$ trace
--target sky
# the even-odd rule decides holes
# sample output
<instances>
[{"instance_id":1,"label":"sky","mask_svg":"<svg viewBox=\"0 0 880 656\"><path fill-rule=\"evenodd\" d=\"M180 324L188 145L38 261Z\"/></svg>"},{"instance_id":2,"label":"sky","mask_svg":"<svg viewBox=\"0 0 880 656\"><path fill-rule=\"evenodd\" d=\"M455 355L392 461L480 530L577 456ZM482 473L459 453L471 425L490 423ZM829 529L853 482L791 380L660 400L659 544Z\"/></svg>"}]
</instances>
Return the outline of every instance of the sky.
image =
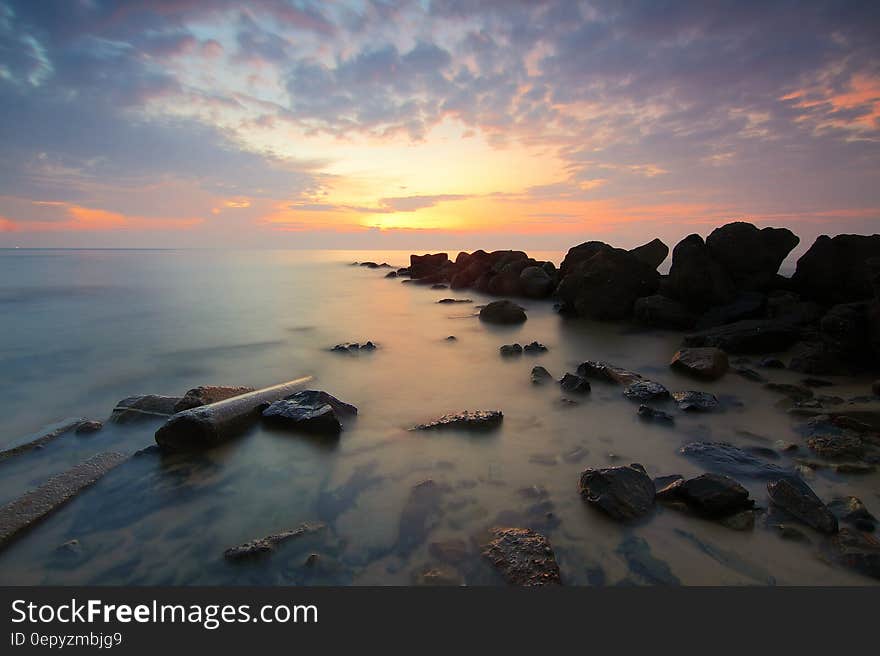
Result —
<instances>
[{"instance_id":1,"label":"sky","mask_svg":"<svg viewBox=\"0 0 880 656\"><path fill-rule=\"evenodd\" d=\"M880 2L826 2L611 0L576 2L361 1L332 3L264 0L0 0L0 247L195 247L404 249L479 248L561 249L592 238L628 248L658 236L670 243L735 219L791 228L807 247L818 234L880 232Z\"/></svg>"}]
</instances>

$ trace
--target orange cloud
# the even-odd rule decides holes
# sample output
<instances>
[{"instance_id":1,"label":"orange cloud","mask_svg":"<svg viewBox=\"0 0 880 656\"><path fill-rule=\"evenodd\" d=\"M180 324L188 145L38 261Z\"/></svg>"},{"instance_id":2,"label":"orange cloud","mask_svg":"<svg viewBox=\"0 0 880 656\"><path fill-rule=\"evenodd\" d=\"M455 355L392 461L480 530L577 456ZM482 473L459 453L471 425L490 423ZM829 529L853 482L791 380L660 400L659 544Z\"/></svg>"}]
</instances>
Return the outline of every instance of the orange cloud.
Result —
<instances>
[{"instance_id":1,"label":"orange cloud","mask_svg":"<svg viewBox=\"0 0 880 656\"><path fill-rule=\"evenodd\" d=\"M162 218L134 216L67 203L51 201L34 201L34 205L59 207L63 215L57 220L17 220L0 216L0 232L70 232L91 231L95 232L125 230L158 230L189 229L203 222L202 218Z\"/></svg>"}]
</instances>

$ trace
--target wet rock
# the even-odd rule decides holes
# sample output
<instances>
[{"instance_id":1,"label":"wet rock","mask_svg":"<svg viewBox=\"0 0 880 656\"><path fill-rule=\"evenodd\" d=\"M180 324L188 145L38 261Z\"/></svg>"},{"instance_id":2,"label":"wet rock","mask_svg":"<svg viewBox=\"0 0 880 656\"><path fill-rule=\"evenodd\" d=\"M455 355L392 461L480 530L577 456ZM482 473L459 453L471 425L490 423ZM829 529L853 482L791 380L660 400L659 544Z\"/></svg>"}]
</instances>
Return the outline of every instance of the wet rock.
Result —
<instances>
[{"instance_id":1,"label":"wet rock","mask_svg":"<svg viewBox=\"0 0 880 656\"><path fill-rule=\"evenodd\" d=\"M652 268L657 269L667 257L669 253L669 249L667 245L660 240L655 238L651 241L638 247L631 249L629 253Z\"/></svg>"},{"instance_id":2,"label":"wet rock","mask_svg":"<svg viewBox=\"0 0 880 656\"><path fill-rule=\"evenodd\" d=\"M559 382L563 391L571 393L586 393L590 392L591 388L589 381L585 378L579 375L570 373L566 373Z\"/></svg>"},{"instance_id":3,"label":"wet rock","mask_svg":"<svg viewBox=\"0 0 880 656\"><path fill-rule=\"evenodd\" d=\"M876 579L880 579L880 541L871 535L849 528L842 528L830 541L831 556L836 562Z\"/></svg>"},{"instance_id":4,"label":"wet rock","mask_svg":"<svg viewBox=\"0 0 880 656\"><path fill-rule=\"evenodd\" d=\"M174 407L174 412L180 412L185 410L220 401L247 393L253 392L255 388L242 386L200 386L187 391L184 396Z\"/></svg>"},{"instance_id":5,"label":"wet rock","mask_svg":"<svg viewBox=\"0 0 880 656\"><path fill-rule=\"evenodd\" d=\"M499 349L500 354L507 357L521 355L523 351L523 349L521 345L517 343L512 344L508 344L502 345Z\"/></svg>"},{"instance_id":6,"label":"wet rock","mask_svg":"<svg viewBox=\"0 0 880 656\"><path fill-rule=\"evenodd\" d=\"M537 266L528 266L522 270L519 276L519 287L522 294L527 297L538 299L548 297L553 291L557 282L544 268Z\"/></svg>"},{"instance_id":7,"label":"wet rock","mask_svg":"<svg viewBox=\"0 0 880 656\"><path fill-rule=\"evenodd\" d=\"M662 585L675 586L680 585L680 581L671 571L667 563L654 557L646 540L634 535L630 535L619 544L615 552L622 556L626 562L630 572L652 585Z\"/></svg>"},{"instance_id":8,"label":"wet rock","mask_svg":"<svg viewBox=\"0 0 880 656\"><path fill-rule=\"evenodd\" d=\"M693 233L677 244L673 250L671 268L663 289L665 294L683 303L693 309L705 309L712 306L730 302L735 296L735 287L729 275L719 263L713 259L702 237Z\"/></svg>"},{"instance_id":9,"label":"wet rock","mask_svg":"<svg viewBox=\"0 0 880 656\"><path fill-rule=\"evenodd\" d=\"M723 376L729 368L728 356L718 348L710 347L701 348L684 348L675 353L669 366L677 371L705 380L715 380Z\"/></svg>"},{"instance_id":10,"label":"wet rock","mask_svg":"<svg viewBox=\"0 0 880 656\"><path fill-rule=\"evenodd\" d=\"M473 303L472 299L443 298L437 301L438 304L446 304Z\"/></svg>"},{"instance_id":11,"label":"wet rock","mask_svg":"<svg viewBox=\"0 0 880 656\"><path fill-rule=\"evenodd\" d=\"M764 319L751 319L723 325L690 334L684 337L684 345L688 347L717 347L728 353L743 354L784 351L799 339L800 333L797 328L784 321Z\"/></svg>"},{"instance_id":12,"label":"wet rock","mask_svg":"<svg viewBox=\"0 0 880 656\"><path fill-rule=\"evenodd\" d=\"M549 371L545 368L541 366L534 366L531 372L531 382L534 384L543 384L552 380L552 376Z\"/></svg>"},{"instance_id":13,"label":"wet rock","mask_svg":"<svg viewBox=\"0 0 880 656\"><path fill-rule=\"evenodd\" d=\"M657 498L665 501L676 500L684 502L691 510L702 516L715 519L730 516L753 507L754 503L749 497L748 491L735 480L727 476L714 474L704 474L694 478L674 481L656 493Z\"/></svg>"},{"instance_id":14,"label":"wet rock","mask_svg":"<svg viewBox=\"0 0 880 656\"><path fill-rule=\"evenodd\" d=\"M341 416L357 414L357 408L340 400L325 392L314 390L304 390L272 403L261 414L266 423L273 426L316 434L335 436L342 431Z\"/></svg>"},{"instance_id":15,"label":"wet rock","mask_svg":"<svg viewBox=\"0 0 880 656\"><path fill-rule=\"evenodd\" d=\"M824 235L819 237L805 254L798 260L796 270L791 280L793 287L803 296L826 304L845 303L873 297L873 275L869 262L873 258L880 257L880 235L867 236L842 234L831 238Z\"/></svg>"},{"instance_id":16,"label":"wet rock","mask_svg":"<svg viewBox=\"0 0 880 656\"><path fill-rule=\"evenodd\" d=\"M103 428L103 424L101 421L93 420L85 420L78 424L75 430L76 434L92 434L99 431Z\"/></svg>"},{"instance_id":17,"label":"wet rock","mask_svg":"<svg viewBox=\"0 0 880 656\"><path fill-rule=\"evenodd\" d=\"M578 366L577 370L577 374L584 377L591 378L622 385L628 385L643 379L640 374L625 369L605 362L593 361L585 361Z\"/></svg>"},{"instance_id":18,"label":"wet rock","mask_svg":"<svg viewBox=\"0 0 880 656\"><path fill-rule=\"evenodd\" d=\"M689 412L706 412L715 410L719 407L719 403L716 397L710 393L695 391L674 392L672 396L677 405L681 410Z\"/></svg>"},{"instance_id":19,"label":"wet rock","mask_svg":"<svg viewBox=\"0 0 880 656\"><path fill-rule=\"evenodd\" d=\"M662 385L653 381L643 379L632 383L624 388L623 393L627 399L643 402L654 400L659 400L669 398L669 391Z\"/></svg>"},{"instance_id":20,"label":"wet rock","mask_svg":"<svg viewBox=\"0 0 880 656\"><path fill-rule=\"evenodd\" d=\"M765 295L755 292L747 292L737 296L730 302L720 306L711 308L707 311L697 320L696 327L701 330L749 319L761 318L765 315L766 299Z\"/></svg>"},{"instance_id":21,"label":"wet rock","mask_svg":"<svg viewBox=\"0 0 880 656\"><path fill-rule=\"evenodd\" d=\"M684 455L698 462L707 469L738 478L747 479L776 479L792 475L782 468L766 461L731 444L723 442L692 442L684 445L679 451Z\"/></svg>"},{"instance_id":22,"label":"wet rock","mask_svg":"<svg viewBox=\"0 0 880 656\"><path fill-rule=\"evenodd\" d=\"M397 549L404 554L409 554L422 544L443 515L442 504L443 499L450 489L447 485L428 479L419 483L413 487L401 513L398 529Z\"/></svg>"},{"instance_id":23,"label":"wet rock","mask_svg":"<svg viewBox=\"0 0 880 656\"><path fill-rule=\"evenodd\" d=\"M828 504L829 510L833 513L838 520L853 525L856 529L867 532L872 532L876 529L877 519L870 513L865 505L858 497L853 496L837 497Z\"/></svg>"},{"instance_id":24,"label":"wet rock","mask_svg":"<svg viewBox=\"0 0 880 656\"><path fill-rule=\"evenodd\" d=\"M117 423L128 423L148 419L164 419L175 413L175 407L181 401L181 397L174 397L155 395L130 396L118 402L111 414L110 421Z\"/></svg>"},{"instance_id":25,"label":"wet rock","mask_svg":"<svg viewBox=\"0 0 880 656\"><path fill-rule=\"evenodd\" d=\"M326 526L321 523L305 523L297 528L250 541L241 545L227 549L223 554L226 559L232 561L241 561L268 555L274 552L277 546L284 542L323 530Z\"/></svg>"},{"instance_id":26,"label":"wet rock","mask_svg":"<svg viewBox=\"0 0 880 656\"><path fill-rule=\"evenodd\" d=\"M633 308L634 319L638 322L645 325L659 328L686 329L692 328L696 322L696 315L689 310L685 305L677 301L658 294L640 298L635 301Z\"/></svg>"},{"instance_id":27,"label":"wet rock","mask_svg":"<svg viewBox=\"0 0 880 656\"><path fill-rule=\"evenodd\" d=\"M613 518L619 520L630 520L647 514L653 508L655 491L653 482L647 475L642 465L635 463L631 465L598 469L587 469L581 474L579 482L579 491L583 500L591 505L600 509Z\"/></svg>"},{"instance_id":28,"label":"wet rock","mask_svg":"<svg viewBox=\"0 0 880 656\"><path fill-rule=\"evenodd\" d=\"M540 354L548 351L546 346L536 341L533 341L523 347L523 352L530 354Z\"/></svg>"},{"instance_id":29,"label":"wet rock","mask_svg":"<svg viewBox=\"0 0 880 656\"><path fill-rule=\"evenodd\" d=\"M552 548L546 537L530 529L524 528L507 528L497 527L490 530L491 540L482 546L482 554L501 574L510 585L530 586L556 585L561 583L559 568Z\"/></svg>"},{"instance_id":30,"label":"wet rock","mask_svg":"<svg viewBox=\"0 0 880 656\"><path fill-rule=\"evenodd\" d=\"M491 430L500 426L504 415L500 410L476 410L444 415L430 422L415 426L413 430L457 429L478 430Z\"/></svg>"},{"instance_id":31,"label":"wet rock","mask_svg":"<svg viewBox=\"0 0 880 656\"><path fill-rule=\"evenodd\" d=\"M739 288L746 289L762 289L772 283L783 261L799 242L799 238L786 228L774 228L770 227L759 229L748 222L732 222L714 230L706 240L706 246L712 258L720 264Z\"/></svg>"},{"instance_id":32,"label":"wet rock","mask_svg":"<svg viewBox=\"0 0 880 656\"><path fill-rule=\"evenodd\" d=\"M807 442L809 448L820 456L831 459L861 458L865 452L864 444L860 438L851 435L831 434L813 436Z\"/></svg>"},{"instance_id":33,"label":"wet rock","mask_svg":"<svg viewBox=\"0 0 880 656\"><path fill-rule=\"evenodd\" d=\"M525 322L527 318L526 314L523 308L508 300L493 301L481 309L479 315L481 320L490 323L505 325L511 325Z\"/></svg>"},{"instance_id":34,"label":"wet rock","mask_svg":"<svg viewBox=\"0 0 880 656\"><path fill-rule=\"evenodd\" d=\"M639 406L637 413L640 418L644 420L666 423L673 423L674 419L672 415L663 411L656 409L644 404Z\"/></svg>"},{"instance_id":35,"label":"wet rock","mask_svg":"<svg viewBox=\"0 0 880 656\"><path fill-rule=\"evenodd\" d=\"M793 477L768 482L767 489L771 504L781 509L820 532L831 534L838 530L837 520L831 512L806 483Z\"/></svg>"},{"instance_id":36,"label":"wet rock","mask_svg":"<svg viewBox=\"0 0 880 656\"><path fill-rule=\"evenodd\" d=\"M634 303L637 299L654 294L658 290L660 277L654 268L622 249L602 248L588 259L576 265L561 280L554 294L560 299L562 313L602 320L614 320L628 318L632 315Z\"/></svg>"},{"instance_id":37,"label":"wet rock","mask_svg":"<svg viewBox=\"0 0 880 656\"><path fill-rule=\"evenodd\" d=\"M452 538L447 540L432 542L428 548L429 553L432 557L441 562L454 565L461 563L469 559L470 555L470 550L468 545L464 540Z\"/></svg>"}]
</instances>

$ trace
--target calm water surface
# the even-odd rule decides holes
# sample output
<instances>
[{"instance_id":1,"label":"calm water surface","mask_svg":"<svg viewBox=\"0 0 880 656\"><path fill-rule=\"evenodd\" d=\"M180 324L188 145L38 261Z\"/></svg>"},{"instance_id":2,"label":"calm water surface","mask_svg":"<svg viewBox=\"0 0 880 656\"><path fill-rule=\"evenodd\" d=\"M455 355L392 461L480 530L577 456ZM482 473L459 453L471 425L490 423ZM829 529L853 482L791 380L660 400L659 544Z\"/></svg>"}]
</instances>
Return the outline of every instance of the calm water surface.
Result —
<instances>
[{"instance_id":1,"label":"calm water surface","mask_svg":"<svg viewBox=\"0 0 880 656\"><path fill-rule=\"evenodd\" d=\"M406 265L408 252L0 251L0 445L9 446L71 415L104 418L119 398L144 393L179 395L194 386L208 384L265 386L311 373L316 386L358 406L361 412L336 442L256 429L222 448L189 457L135 456L0 553L0 584L409 584L435 559L431 543L462 539L470 551L451 573L470 585L500 583L474 547L485 528L496 524L533 526L551 538L566 582L572 584L870 584L871 580L829 564L821 557L819 536L806 529L811 543L790 543L760 525L752 532L739 532L661 508L645 522L622 527L583 505L577 494L578 473L586 467L640 461L651 475L700 473L704 470L678 453L680 445L698 438L769 447L775 440L799 441L792 419L758 386L731 374L716 383L697 384L668 370L666 364L681 339L677 333L635 331L631 326L560 320L549 302L524 301L530 320L515 328L489 327L473 317L473 305L437 305L437 299L452 296L486 302L478 293L438 291L383 278L387 270L346 266L356 259ZM540 363L558 377L585 359L604 359L648 375L673 390L698 388L715 393L726 403L722 414L679 417L674 429L641 423L618 388L599 384L575 406L563 405L558 386L532 387L530 369ZM156 423L107 427L93 436L66 435L45 448L0 464L0 503L99 451L135 452L152 444ZM480 408L504 410L503 428L490 434L412 433L406 428L445 412ZM221 557L225 548L307 522L325 522L327 530L281 546L270 558L255 563L229 564ZM822 498L854 493L877 513L879 475L841 477L821 471L810 483ZM500 344L534 339L550 347L546 355L501 359ZM369 339L381 345L374 353L346 356L327 351L335 343ZM849 397L863 392L865 385L839 381L832 393ZM767 500L763 482L743 481L761 505ZM413 496L412 487L427 479L435 481L430 493ZM774 381L797 382L795 373L773 371ZM57 549L71 538L80 541L76 552ZM317 567L304 564L311 553L320 554ZM534 254L558 262L562 253Z\"/></svg>"}]
</instances>

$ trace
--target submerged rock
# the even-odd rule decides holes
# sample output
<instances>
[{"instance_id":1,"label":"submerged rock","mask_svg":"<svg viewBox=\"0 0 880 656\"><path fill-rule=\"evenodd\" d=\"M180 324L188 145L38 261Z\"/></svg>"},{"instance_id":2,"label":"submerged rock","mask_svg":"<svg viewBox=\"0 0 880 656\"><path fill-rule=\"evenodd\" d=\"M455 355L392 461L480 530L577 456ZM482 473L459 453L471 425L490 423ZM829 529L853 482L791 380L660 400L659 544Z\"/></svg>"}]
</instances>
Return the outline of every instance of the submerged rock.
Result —
<instances>
[{"instance_id":1,"label":"submerged rock","mask_svg":"<svg viewBox=\"0 0 880 656\"><path fill-rule=\"evenodd\" d=\"M629 535L615 548L615 552L624 558L631 572L652 585L664 585L675 586L680 585L680 581L671 571L667 563L654 557L647 541L643 538L633 535Z\"/></svg>"},{"instance_id":2,"label":"submerged rock","mask_svg":"<svg viewBox=\"0 0 880 656\"><path fill-rule=\"evenodd\" d=\"M75 429L75 433L80 434L92 434L103 429L103 422L96 420L86 420L79 423Z\"/></svg>"},{"instance_id":3,"label":"submerged rock","mask_svg":"<svg viewBox=\"0 0 880 656\"><path fill-rule=\"evenodd\" d=\"M187 391L184 396L174 407L174 413L179 412L189 409L213 403L254 391L254 388L242 386L200 386Z\"/></svg>"},{"instance_id":4,"label":"submerged rock","mask_svg":"<svg viewBox=\"0 0 880 656\"><path fill-rule=\"evenodd\" d=\"M499 427L503 418L503 413L499 410L478 410L476 411L465 411L457 413L444 415L430 422L415 426L412 430L454 429L487 430Z\"/></svg>"},{"instance_id":5,"label":"submerged rock","mask_svg":"<svg viewBox=\"0 0 880 656\"><path fill-rule=\"evenodd\" d=\"M674 392L672 396L679 408L684 411L695 412L705 412L714 410L719 407L719 403L716 397L709 393L697 391Z\"/></svg>"},{"instance_id":6,"label":"submerged rock","mask_svg":"<svg viewBox=\"0 0 880 656\"><path fill-rule=\"evenodd\" d=\"M769 482L767 486L768 493L771 503L808 525L823 533L835 533L838 529L837 519L806 483L793 477Z\"/></svg>"},{"instance_id":7,"label":"submerged rock","mask_svg":"<svg viewBox=\"0 0 880 656\"><path fill-rule=\"evenodd\" d=\"M684 455L695 460L707 469L739 478L766 479L776 479L792 475L777 465L768 462L731 444L723 442L691 442L683 446L680 451Z\"/></svg>"},{"instance_id":8,"label":"submerged rock","mask_svg":"<svg viewBox=\"0 0 880 656\"><path fill-rule=\"evenodd\" d=\"M674 481L657 492L657 499L683 501L690 509L703 516L716 519L733 515L752 508L755 504L749 497L748 491L735 480L727 476L714 474L704 474L694 478Z\"/></svg>"},{"instance_id":9,"label":"submerged rock","mask_svg":"<svg viewBox=\"0 0 880 656\"><path fill-rule=\"evenodd\" d=\"M553 378L549 371L542 366L534 366L531 372L531 382L534 384L543 384L552 380Z\"/></svg>"},{"instance_id":10,"label":"submerged rock","mask_svg":"<svg viewBox=\"0 0 880 656\"><path fill-rule=\"evenodd\" d=\"M880 541L871 535L849 528L842 528L830 541L831 555L836 562L876 579L880 579Z\"/></svg>"},{"instance_id":11,"label":"submerged rock","mask_svg":"<svg viewBox=\"0 0 880 656\"><path fill-rule=\"evenodd\" d=\"M669 391L662 385L653 381L643 379L632 383L624 388L623 393L626 398L633 400L642 402L654 400L665 399L669 397Z\"/></svg>"},{"instance_id":12,"label":"submerged rock","mask_svg":"<svg viewBox=\"0 0 880 656\"><path fill-rule=\"evenodd\" d=\"M128 397L118 402L111 414L110 421L117 423L128 423L148 419L166 418L175 413L175 407L183 398L157 395L143 395Z\"/></svg>"},{"instance_id":13,"label":"submerged rock","mask_svg":"<svg viewBox=\"0 0 880 656\"><path fill-rule=\"evenodd\" d=\"M853 496L837 497L828 504L828 508L835 516L840 521L851 524L859 530L867 532L872 532L876 529L877 519L870 513L865 505L858 497Z\"/></svg>"},{"instance_id":14,"label":"submerged rock","mask_svg":"<svg viewBox=\"0 0 880 656\"><path fill-rule=\"evenodd\" d=\"M527 318L526 314L523 308L509 300L493 301L482 308L479 315L481 320L490 323L505 325L511 325L525 322Z\"/></svg>"},{"instance_id":15,"label":"submerged rock","mask_svg":"<svg viewBox=\"0 0 880 656\"><path fill-rule=\"evenodd\" d=\"M613 518L619 520L630 520L647 514L653 508L655 491L653 482L642 465L635 463L631 465L598 469L587 469L581 474L579 482L579 491L584 501L600 509Z\"/></svg>"},{"instance_id":16,"label":"submerged rock","mask_svg":"<svg viewBox=\"0 0 880 656\"><path fill-rule=\"evenodd\" d=\"M275 551L277 545L288 540L304 536L324 529L325 525L321 523L309 524L305 523L297 528L250 541L241 545L227 549L224 553L225 559L233 561L238 561L267 555Z\"/></svg>"},{"instance_id":17,"label":"submerged rock","mask_svg":"<svg viewBox=\"0 0 880 656\"><path fill-rule=\"evenodd\" d=\"M448 304L469 303L474 302L470 299L445 298L444 298L437 301L438 304Z\"/></svg>"},{"instance_id":18,"label":"submerged rock","mask_svg":"<svg viewBox=\"0 0 880 656\"><path fill-rule=\"evenodd\" d=\"M700 347L696 348L684 348L675 353L670 363L671 368L698 378L706 380L715 380L722 377L727 371L729 367L728 357L722 350L712 347Z\"/></svg>"},{"instance_id":19,"label":"submerged rock","mask_svg":"<svg viewBox=\"0 0 880 656\"><path fill-rule=\"evenodd\" d=\"M398 537L396 545L397 550L404 554L409 554L422 544L443 514L442 503L444 496L449 492L449 488L446 484L436 482L432 479L427 479L413 486L401 513L398 525Z\"/></svg>"},{"instance_id":20,"label":"submerged rock","mask_svg":"<svg viewBox=\"0 0 880 656\"><path fill-rule=\"evenodd\" d=\"M651 407L645 404L639 406L637 413L640 418L645 420L662 422L667 423L673 423L674 419L672 415L663 411Z\"/></svg>"},{"instance_id":21,"label":"submerged rock","mask_svg":"<svg viewBox=\"0 0 880 656\"><path fill-rule=\"evenodd\" d=\"M501 574L509 584L526 587L561 584L560 573L552 547L546 537L530 529L524 528L507 528L498 527L490 529L491 540L482 546L482 554Z\"/></svg>"},{"instance_id":22,"label":"submerged rock","mask_svg":"<svg viewBox=\"0 0 880 656\"><path fill-rule=\"evenodd\" d=\"M338 435L342 430L340 415L357 415L357 408L341 401L326 392L314 390L304 390L272 403L261 414L267 424L321 435Z\"/></svg>"},{"instance_id":23,"label":"submerged rock","mask_svg":"<svg viewBox=\"0 0 880 656\"><path fill-rule=\"evenodd\" d=\"M564 391L572 393L586 393L590 392L591 388L589 381L585 378L579 375L570 373L566 373L559 382L562 389Z\"/></svg>"}]
</instances>

